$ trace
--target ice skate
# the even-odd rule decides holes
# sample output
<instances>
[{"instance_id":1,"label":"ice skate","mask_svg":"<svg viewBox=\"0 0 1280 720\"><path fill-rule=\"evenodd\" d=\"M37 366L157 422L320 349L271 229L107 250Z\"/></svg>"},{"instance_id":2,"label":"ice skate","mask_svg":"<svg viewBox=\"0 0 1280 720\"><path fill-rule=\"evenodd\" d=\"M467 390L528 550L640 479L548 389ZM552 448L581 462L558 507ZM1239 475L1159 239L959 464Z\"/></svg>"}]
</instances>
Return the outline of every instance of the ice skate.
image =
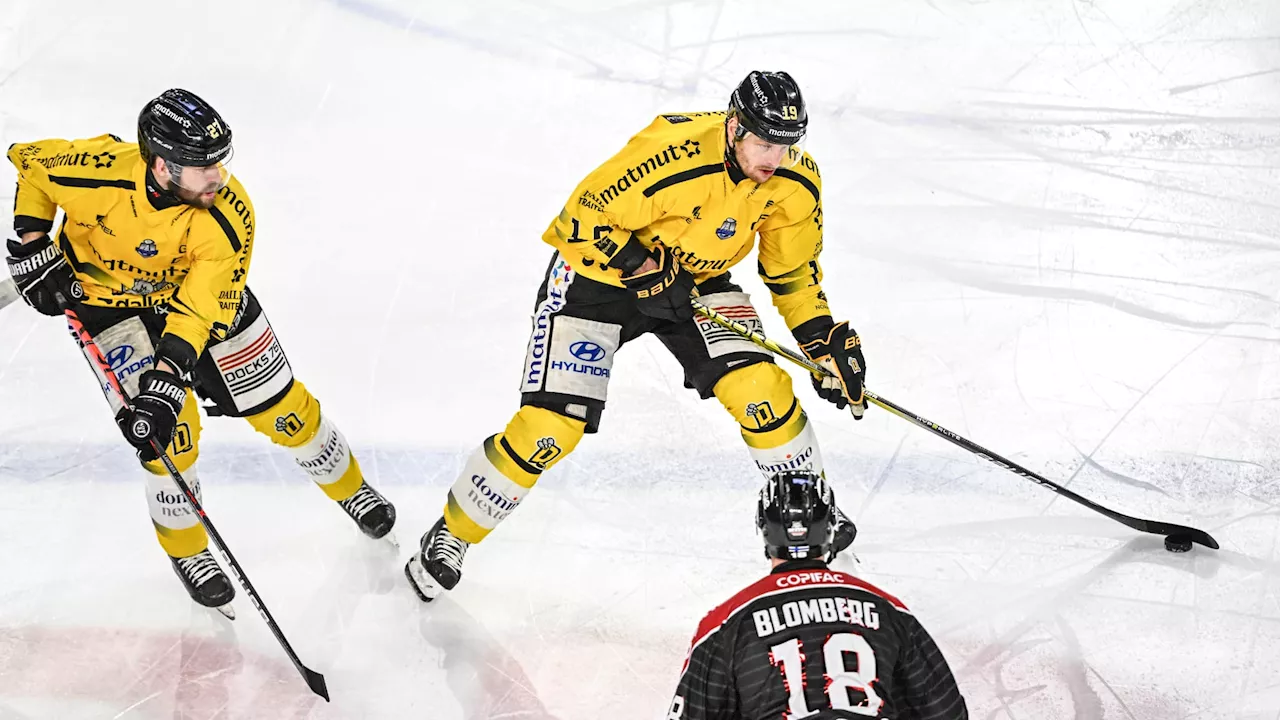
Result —
<instances>
[{"instance_id":1,"label":"ice skate","mask_svg":"<svg viewBox=\"0 0 1280 720\"><path fill-rule=\"evenodd\" d=\"M456 586L461 577L461 567L466 551L470 544L450 533L442 517L421 540L421 550L408 561L405 568L406 575L418 596L425 602L429 602Z\"/></svg>"},{"instance_id":2,"label":"ice skate","mask_svg":"<svg viewBox=\"0 0 1280 720\"><path fill-rule=\"evenodd\" d=\"M350 497L338 503L352 519L364 534L373 539L385 538L394 545L395 541L393 536L389 535L395 523L396 517L395 507L366 482L362 482L361 487Z\"/></svg>"},{"instance_id":3,"label":"ice skate","mask_svg":"<svg viewBox=\"0 0 1280 720\"><path fill-rule=\"evenodd\" d=\"M194 601L203 606L213 608L228 618L234 620L236 615L230 604L235 594L233 586L210 552L206 549L195 555L183 558L170 558L175 572Z\"/></svg>"}]
</instances>

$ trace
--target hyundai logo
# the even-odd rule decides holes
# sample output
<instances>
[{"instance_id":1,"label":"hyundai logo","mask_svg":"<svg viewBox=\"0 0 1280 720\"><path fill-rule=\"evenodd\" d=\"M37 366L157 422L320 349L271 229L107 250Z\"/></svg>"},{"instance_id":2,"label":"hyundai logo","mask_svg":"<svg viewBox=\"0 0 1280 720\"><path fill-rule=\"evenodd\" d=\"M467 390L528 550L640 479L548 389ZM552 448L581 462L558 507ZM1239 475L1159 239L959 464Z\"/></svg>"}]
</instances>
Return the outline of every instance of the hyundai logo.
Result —
<instances>
[{"instance_id":1,"label":"hyundai logo","mask_svg":"<svg viewBox=\"0 0 1280 720\"><path fill-rule=\"evenodd\" d=\"M129 345L120 345L109 352L106 357L110 367L113 372L117 372L123 368L131 358L134 353L133 347Z\"/></svg>"},{"instance_id":2,"label":"hyundai logo","mask_svg":"<svg viewBox=\"0 0 1280 720\"><path fill-rule=\"evenodd\" d=\"M596 362L604 358L606 354L606 350L597 344L586 341L579 341L571 345L569 349L572 355L581 360L588 362Z\"/></svg>"}]
</instances>

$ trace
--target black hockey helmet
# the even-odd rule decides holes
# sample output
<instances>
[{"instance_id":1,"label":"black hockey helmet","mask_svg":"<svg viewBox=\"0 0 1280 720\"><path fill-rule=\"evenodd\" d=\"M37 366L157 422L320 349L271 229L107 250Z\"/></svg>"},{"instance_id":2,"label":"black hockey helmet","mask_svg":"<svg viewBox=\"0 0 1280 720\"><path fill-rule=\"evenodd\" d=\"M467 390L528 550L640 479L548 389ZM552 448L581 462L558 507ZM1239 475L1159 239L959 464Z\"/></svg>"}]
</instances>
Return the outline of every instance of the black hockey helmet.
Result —
<instances>
[{"instance_id":1,"label":"black hockey helmet","mask_svg":"<svg viewBox=\"0 0 1280 720\"><path fill-rule=\"evenodd\" d=\"M788 470L769 477L760 493L757 509L757 526L763 536L767 557L781 559L824 559L828 557L833 542L836 518L833 492L822 476L807 470Z\"/></svg>"},{"instance_id":2,"label":"black hockey helmet","mask_svg":"<svg viewBox=\"0 0 1280 720\"><path fill-rule=\"evenodd\" d=\"M808 122L807 110L798 85L787 72L751 71L731 94L728 117L738 119L739 124L735 139L740 141L748 131L771 143L785 145L798 145L804 139Z\"/></svg>"},{"instance_id":3,"label":"black hockey helmet","mask_svg":"<svg viewBox=\"0 0 1280 720\"><path fill-rule=\"evenodd\" d=\"M138 144L144 161L150 166L153 155L163 158L167 163L181 167L204 167L227 164L232 154L232 129L212 106L192 92L181 89L170 89L146 104L138 116Z\"/></svg>"}]
</instances>

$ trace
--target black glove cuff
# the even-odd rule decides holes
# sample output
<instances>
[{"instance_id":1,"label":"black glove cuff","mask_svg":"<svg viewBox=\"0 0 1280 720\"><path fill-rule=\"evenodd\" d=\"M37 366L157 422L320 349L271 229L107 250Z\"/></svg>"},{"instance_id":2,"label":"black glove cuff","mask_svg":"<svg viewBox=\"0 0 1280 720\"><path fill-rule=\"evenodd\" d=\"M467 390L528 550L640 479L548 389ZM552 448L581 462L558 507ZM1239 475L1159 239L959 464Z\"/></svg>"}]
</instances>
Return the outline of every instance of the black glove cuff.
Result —
<instances>
[{"instance_id":1,"label":"black glove cuff","mask_svg":"<svg viewBox=\"0 0 1280 720\"><path fill-rule=\"evenodd\" d=\"M186 341L180 337L173 334L164 334L159 343L156 350L156 359L157 365L162 361L174 368L175 374L185 382L196 364L197 356L193 347Z\"/></svg>"},{"instance_id":2,"label":"black glove cuff","mask_svg":"<svg viewBox=\"0 0 1280 720\"><path fill-rule=\"evenodd\" d=\"M140 379L140 386L141 394L162 398L174 407L175 416L183 405L186 397L186 390L185 383L177 375L161 370L148 370Z\"/></svg>"},{"instance_id":3,"label":"black glove cuff","mask_svg":"<svg viewBox=\"0 0 1280 720\"><path fill-rule=\"evenodd\" d=\"M817 340L826 340L836 323L831 316L826 315L813 318L803 323L791 331L798 344L805 345Z\"/></svg>"},{"instance_id":4,"label":"black glove cuff","mask_svg":"<svg viewBox=\"0 0 1280 720\"><path fill-rule=\"evenodd\" d=\"M26 243L13 239L8 240L6 244L6 248L9 255L15 259L25 259L34 255L44 250L52 245L51 239L45 234Z\"/></svg>"},{"instance_id":5,"label":"black glove cuff","mask_svg":"<svg viewBox=\"0 0 1280 720\"><path fill-rule=\"evenodd\" d=\"M620 269L623 276L631 275L651 256L650 252L633 233L625 244L615 254L608 264L610 268Z\"/></svg>"},{"instance_id":6,"label":"black glove cuff","mask_svg":"<svg viewBox=\"0 0 1280 720\"><path fill-rule=\"evenodd\" d=\"M19 259L24 257L31 252L29 251L24 244L15 239L11 239L6 242L7 254L12 258Z\"/></svg>"}]
</instances>

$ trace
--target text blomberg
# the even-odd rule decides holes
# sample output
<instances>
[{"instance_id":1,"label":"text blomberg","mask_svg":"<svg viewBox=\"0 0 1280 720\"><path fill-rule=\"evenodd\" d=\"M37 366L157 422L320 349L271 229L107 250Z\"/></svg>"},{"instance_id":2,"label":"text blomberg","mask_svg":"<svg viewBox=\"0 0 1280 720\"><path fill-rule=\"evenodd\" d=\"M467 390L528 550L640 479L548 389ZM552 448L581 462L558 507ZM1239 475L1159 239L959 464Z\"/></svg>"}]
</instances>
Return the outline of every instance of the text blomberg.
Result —
<instances>
[{"instance_id":1,"label":"text blomberg","mask_svg":"<svg viewBox=\"0 0 1280 720\"><path fill-rule=\"evenodd\" d=\"M874 602L857 600L843 597L823 597L784 603L779 607L773 607L753 612L752 616L758 637L763 638L790 628L813 623L840 623L856 625L875 630L880 628L879 616Z\"/></svg>"}]
</instances>

